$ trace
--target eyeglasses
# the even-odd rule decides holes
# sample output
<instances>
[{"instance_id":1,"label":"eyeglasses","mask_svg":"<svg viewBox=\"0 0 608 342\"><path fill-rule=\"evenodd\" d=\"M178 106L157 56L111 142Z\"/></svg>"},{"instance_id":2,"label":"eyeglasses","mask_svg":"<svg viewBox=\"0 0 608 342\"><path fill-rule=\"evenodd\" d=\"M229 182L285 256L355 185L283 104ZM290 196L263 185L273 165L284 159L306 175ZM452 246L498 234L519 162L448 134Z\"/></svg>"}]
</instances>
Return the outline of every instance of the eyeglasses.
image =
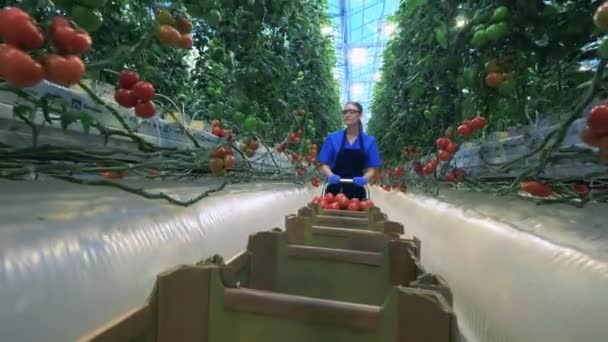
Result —
<instances>
[{"instance_id":1,"label":"eyeglasses","mask_svg":"<svg viewBox=\"0 0 608 342\"><path fill-rule=\"evenodd\" d=\"M343 110L342 113L343 115L352 114L359 113L359 111L358 110L354 110L350 109L348 110Z\"/></svg>"}]
</instances>

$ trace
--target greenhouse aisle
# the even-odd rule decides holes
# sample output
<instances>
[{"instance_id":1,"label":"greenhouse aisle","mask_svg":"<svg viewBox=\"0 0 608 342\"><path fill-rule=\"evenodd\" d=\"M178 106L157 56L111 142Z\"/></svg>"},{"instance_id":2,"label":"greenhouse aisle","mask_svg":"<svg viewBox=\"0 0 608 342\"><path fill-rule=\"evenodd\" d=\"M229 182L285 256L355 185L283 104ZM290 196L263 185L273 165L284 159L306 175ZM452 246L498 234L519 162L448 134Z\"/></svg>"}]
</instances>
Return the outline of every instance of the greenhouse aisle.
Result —
<instances>
[{"instance_id":1,"label":"greenhouse aisle","mask_svg":"<svg viewBox=\"0 0 608 342\"><path fill-rule=\"evenodd\" d=\"M295 212L318 193L318 189L298 188L285 184L259 184L249 188L235 186L190 208L179 208L160 202L135 200L136 196L109 190L90 190L54 182L44 182L18 194L4 192L0 197L1 216L7 219L0 232L0 302L0 330L10 341L60 341L71 340L117 315L143 303L152 288L157 274L180 263L192 263L217 253L227 258L244 249L249 233L283 226L284 215ZM391 219L404 223L407 235L414 235L422 239L422 262L429 271L439 274L447 280L455 295L455 308L462 334L472 341L599 341L606 332L608 272L607 237L597 232L602 222L598 207L588 207L582 212L575 208L561 207L559 213L523 202L480 195L463 197L455 192L440 200L412 194L405 195L376 189L371 197ZM176 196L190 196L203 189L201 184L163 183L163 189ZM572 224L582 228L576 233L566 229ZM2 188L11 190L15 183L1 183ZM29 322L36 322L37 329L25 329ZM26 209L19 203L30 203Z\"/></svg>"}]
</instances>

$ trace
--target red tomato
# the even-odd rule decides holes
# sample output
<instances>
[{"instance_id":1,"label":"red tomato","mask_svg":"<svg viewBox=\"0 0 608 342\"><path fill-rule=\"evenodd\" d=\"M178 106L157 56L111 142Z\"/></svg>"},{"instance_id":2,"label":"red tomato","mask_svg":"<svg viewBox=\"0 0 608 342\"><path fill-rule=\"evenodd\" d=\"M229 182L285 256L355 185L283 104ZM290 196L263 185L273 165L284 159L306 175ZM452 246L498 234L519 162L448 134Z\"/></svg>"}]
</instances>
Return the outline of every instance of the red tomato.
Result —
<instances>
[{"instance_id":1,"label":"red tomato","mask_svg":"<svg viewBox=\"0 0 608 342\"><path fill-rule=\"evenodd\" d=\"M89 51L92 44L92 39L90 35L85 31L81 29L79 29L74 32L74 36L71 42L71 53L76 54L83 54Z\"/></svg>"},{"instance_id":2,"label":"red tomato","mask_svg":"<svg viewBox=\"0 0 608 342\"><path fill-rule=\"evenodd\" d=\"M46 79L54 83L67 86L78 83L84 75L85 71L85 65L79 57L72 55L64 57L53 54L49 54L43 57L43 63L46 74Z\"/></svg>"},{"instance_id":3,"label":"red tomato","mask_svg":"<svg viewBox=\"0 0 608 342\"><path fill-rule=\"evenodd\" d=\"M608 134L608 104L604 104L593 107L587 119L588 125L594 132L601 134Z\"/></svg>"},{"instance_id":4,"label":"red tomato","mask_svg":"<svg viewBox=\"0 0 608 342\"><path fill-rule=\"evenodd\" d=\"M222 137L223 135L223 130L218 126L214 126L212 129L212 134L218 136L218 137Z\"/></svg>"},{"instance_id":5,"label":"red tomato","mask_svg":"<svg viewBox=\"0 0 608 342\"><path fill-rule=\"evenodd\" d=\"M311 184L315 187L321 186L320 185L320 180L316 177L315 177L311 179Z\"/></svg>"},{"instance_id":6,"label":"red tomato","mask_svg":"<svg viewBox=\"0 0 608 342\"><path fill-rule=\"evenodd\" d=\"M404 184L400 184L399 183L398 188L400 191L405 193L407 190L407 186L403 185Z\"/></svg>"},{"instance_id":7,"label":"red tomato","mask_svg":"<svg viewBox=\"0 0 608 342\"><path fill-rule=\"evenodd\" d=\"M65 24L61 21L57 21L59 22L55 28L54 26L52 33L53 43L57 49L61 53L70 53L72 49L72 43L76 38L76 33L70 26Z\"/></svg>"},{"instance_id":8,"label":"red tomato","mask_svg":"<svg viewBox=\"0 0 608 342\"><path fill-rule=\"evenodd\" d=\"M155 90L153 86L150 82L143 82L141 81L136 83L133 87L133 92L137 99L143 102L147 102L151 100L155 95Z\"/></svg>"},{"instance_id":9,"label":"red tomato","mask_svg":"<svg viewBox=\"0 0 608 342\"><path fill-rule=\"evenodd\" d=\"M439 163L438 160L433 158L434 159L431 159L428 163L428 164L433 170L437 167Z\"/></svg>"},{"instance_id":10,"label":"red tomato","mask_svg":"<svg viewBox=\"0 0 608 342\"><path fill-rule=\"evenodd\" d=\"M224 156L224 164L225 168L232 168L235 164L235 157L232 155L228 155Z\"/></svg>"},{"instance_id":11,"label":"red tomato","mask_svg":"<svg viewBox=\"0 0 608 342\"><path fill-rule=\"evenodd\" d=\"M177 26L180 31L185 34L188 34L192 32L192 24L190 21L183 17L179 17L177 20Z\"/></svg>"},{"instance_id":12,"label":"red tomato","mask_svg":"<svg viewBox=\"0 0 608 342\"><path fill-rule=\"evenodd\" d=\"M255 141L250 142L248 146L249 146L249 148L255 151L257 151L259 148L259 141L257 140L253 140Z\"/></svg>"},{"instance_id":13,"label":"red tomato","mask_svg":"<svg viewBox=\"0 0 608 342\"><path fill-rule=\"evenodd\" d=\"M340 210L340 206L339 203L335 202L333 202L328 205L329 209L336 210Z\"/></svg>"},{"instance_id":14,"label":"red tomato","mask_svg":"<svg viewBox=\"0 0 608 342\"><path fill-rule=\"evenodd\" d=\"M439 159L443 161L448 161L452 159L452 154L450 152L442 150L442 151L439 152Z\"/></svg>"},{"instance_id":15,"label":"red tomato","mask_svg":"<svg viewBox=\"0 0 608 342\"><path fill-rule=\"evenodd\" d=\"M586 184L575 184L574 186L573 184L573 189L576 193L582 197L583 197L587 196L590 192L590 189L588 185Z\"/></svg>"},{"instance_id":16,"label":"red tomato","mask_svg":"<svg viewBox=\"0 0 608 342\"><path fill-rule=\"evenodd\" d=\"M135 113L138 117L146 119L150 118L154 116L156 111L154 103L150 101L146 102L140 102L136 105L135 109Z\"/></svg>"},{"instance_id":17,"label":"red tomato","mask_svg":"<svg viewBox=\"0 0 608 342\"><path fill-rule=\"evenodd\" d=\"M442 149L446 149L446 148L451 141L447 138L446 137L442 137L436 140L436 144L437 148Z\"/></svg>"},{"instance_id":18,"label":"red tomato","mask_svg":"<svg viewBox=\"0 0 608 342\"><path fill-rule=\"evenodd\" d=\"M474 132L473 131L472 127L466 124L465 124L458 127L458 132L460 135L465 137L470 135Z\"/></svg>"},{"instance_id":19,"label":"red tomato","mask_svg":"<svg viewBox=\"0 0 608 342\"><path fill-rule=\"evenodd\" d=\"M590 146L592 146L599 147L602 142L603 134L601 134L588 127L581 132L581 140L586 144Z\"/></svg>"},{"instance_id":20,"label":"red tomato","mask_svg":"<svg viewBox=\"0 0 608 342\"><path fill-rule=\"evenodd\" d=\"M328 203L334 202L334 195L331 193L326 193L324 197L325 200L329 202Z\"/></svg>"},{"instance_id":21,"label":"red tomato","mask_svg":"<svg viewBox=\"0 0 608 342\"><path fill-rule=\"evenodd\" d=\"M138 83L140 79L138 74L136 72L130 71L125 70L120 73L118 77L118 83L120 88L125 89L133 89L134 85Z\"/></svg>"},{"instance_id":22,"label":"red tomato","mask_svg":"<svg viewBox=\"0 0 608 342\"><path fill-rule=\"evenodd\" d=\"M336 197L336 201L339 205L341 210L342 209L346 209L349 205L351 203L345 196L343 197Z\"/></svg>"},{"instance_id":23,"label":"red tomato","mask_svg":"<svg viewBox=\"0 0 608 342\"><path fill-rule=\"evenodd\" d=\"M423 174L429 176L427 175L431 175L434 171L434 169L427 164L427 165L423 167L422 172Z\"/></svg>"},{"instance_id":24,"label":"red tomato","mask_svg":"<svg viewBox=\"0 0 608 342\"><path fill-rule=\"evenodd\" d=\"M458 146L456 143L452 142L450 142L446 148L445 150L448 152L453 154L456 150L457 150Z\"/></svg>"},{"instance_id":25,"label":"red tomato","mask_svg":"<svg viewBox=\"0 0 608 342\"><path fill-rule=\"evenodd\" d=\"M1 44L0 52L0 76L16 87L21 88L25 88L34 86L44 79L44 71L42 66L23 51L8 45Z\"/></svg>"},{"instance_id":26,"label":"red tomato","mask_svg":"<svg viewBox=\"0 0 608 342\"><path fill-rule=\"evenodd\" d=\"M181 35L179 31L173 27L169 25L161 25L161 26L158 32L158 38L161 44L167 46L175 46L179 45L181 39Z\"/></svg>"},{"instance_id":27,"label":"red tomato","mask_svg":"<svg viewBox=\"0 0 608 342\"><path fill-rule=\"evenodd\" d=\"M471 120L470 125L474 130L478 130L484 128L487 123L486 119L484 117L478 116Z\"/></svg>"},{"instance_id":28,"label":"red tomato","mask_svg":"<svg viewBox=\"0 0 608 342\"><path fill-rule=\"evenodd\" d=\"M540 181L529 181L521 183L521 189L534 196L541 197L548 197L553 194L553 190L551 186L547 185Z\"/></svg>"},{"instance_id":29,"label":"red tomato","mask_svg":"<svg viewBox=\"0 0 608 342\"><path fill-rule=\"evenodd\" d=\"M362 209L359 202L350 202L349 204L348 202L346 209L350 210L351 211L358 211L362 210Z\"/></svg>"},{"instance_id":30,"label":"red tomato","mask_svg":"<svg viewBox=\"0 0 608 342\"><path fill-rule=\"evenodd\" d=\"M361 202L359 198L353 198L349 200L354 203L359 203Z\"/></svg>"},{"instance_id":31,"label":"red tomato","mask_svg":"<svg viewBox=\"0 0 608 342\"><path fill-rule=\"evenodd\" d=\"M15 29L17 23L26 22L31 22L31 18L28 13L18 8L14 7L8 7L0 11L0 35L5 41L5 42L9 43L9 39L13 38L9 36L12 36L17 33Z\"/></svg>"},{"instance_id":32,"label":"red tomato","mask_svg":"<svg viewBox=\"0 0 608 342\"><path fill-rule=\"evenodd\" d=\"M12 29L7 32L3 35L5 43L7 43L25 50L32 50L42 48L45 40L43 34L36 24L35 24L29 20L21 19L15 21L12 25Z\"/></svg>"},{"instance_id":33,"label":"red tomato","mask_svg":"<svg viewBox=\"0 0 608 342\"><path fill-rule=\"evenodd\" d=\"M192 38L190 34L185 34L180 37L180 38L178 46L182 48L189 49L191 49L193 46L193 42Z\"/></svg>"},{"instance_id":34,"label":"red tomato","mask_svg":"<svg viewBox=\"0 0 608 342\"><path fill-rule=\"evenodd\" d=\"M214 150L210 154L212 158L223 158L225 154L225 151L221 149L223 148L219 148Z\"/></svg>"},{"instance_id":35,"label":"red tomato","mask_svg":"<svg viewBox=\"0 0 608 342\"><path fill-rule=\"evenodd\" d=\"M486 83L489 87L493 88L497 88L503 81L503 75L499 73L494 72L487 75L486 79Z\"/></svg>"},{"instance_id":36,"label":"red tomato","mask_svg":"<svg viewBox=\"0 0 608 342\"><path fill-rule=\"evenodd\" d=\"M115 93L114 97L117 103L123 107L128 108L134 108L137 104L137 100L132 91L131 90L123 89L118 89Z\"/></svg>"},{"instance_id":37,"label":"red tomato","mask_svg":"<svg viewBox=\"0 0 608 342\"><path fill-rule=\"evenodd\" d=\"M327 209L329 202L328 204L327 200L323 199L324 200L321 200L319 204L320 204L321 208L326 209Z\"/></svg>"}]
</instances>

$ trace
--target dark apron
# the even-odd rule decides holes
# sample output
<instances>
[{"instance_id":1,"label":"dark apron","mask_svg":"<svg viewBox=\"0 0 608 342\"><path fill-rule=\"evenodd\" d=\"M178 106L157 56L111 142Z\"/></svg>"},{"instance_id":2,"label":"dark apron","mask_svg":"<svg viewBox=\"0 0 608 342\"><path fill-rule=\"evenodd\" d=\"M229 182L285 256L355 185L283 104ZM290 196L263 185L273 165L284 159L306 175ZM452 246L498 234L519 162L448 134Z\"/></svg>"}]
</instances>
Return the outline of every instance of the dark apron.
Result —
<instances>
[{"instance_id":1,"label":"dark apron","mask_svg":"<svg viewBox=\"0 0 608 342\"><path fill-rule=\"evenodd\" d=\"M342 178L340 179L350 179L363 176L366 163L366 158L362 136L360 131L357 140L360 146L359 150L353 149L346 149L344 148L347 138L346 130L344 134L332 172ZM341 192L349 198L357 198L361 200L367 199L365 189L354 184L348 184L340 183L338 184L331 184L327 186L326 191L335 195Z\"/></svg>"}]
</instances>

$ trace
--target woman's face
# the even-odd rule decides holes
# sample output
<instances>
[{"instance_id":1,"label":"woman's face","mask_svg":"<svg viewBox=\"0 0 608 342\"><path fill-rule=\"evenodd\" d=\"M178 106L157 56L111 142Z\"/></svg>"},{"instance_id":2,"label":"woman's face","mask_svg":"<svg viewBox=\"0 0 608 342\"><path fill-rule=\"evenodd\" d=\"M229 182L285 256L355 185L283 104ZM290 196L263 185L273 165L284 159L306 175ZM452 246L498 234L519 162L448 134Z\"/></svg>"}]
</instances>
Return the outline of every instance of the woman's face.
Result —
<instances>
[{"instance_id":1,"label":"woman's face","mask_svg":"<svg viewBox=\"0 0 608 342\"><path fill-rule=\"evenodd\" d=\"M360 119L361 115L361 114L359 110L356 105L351 104L347 104L344 108L343 113L343 120L345 124L345 125L349 126L355 124L357 124Z\"/></svg>"}]
</instances>

